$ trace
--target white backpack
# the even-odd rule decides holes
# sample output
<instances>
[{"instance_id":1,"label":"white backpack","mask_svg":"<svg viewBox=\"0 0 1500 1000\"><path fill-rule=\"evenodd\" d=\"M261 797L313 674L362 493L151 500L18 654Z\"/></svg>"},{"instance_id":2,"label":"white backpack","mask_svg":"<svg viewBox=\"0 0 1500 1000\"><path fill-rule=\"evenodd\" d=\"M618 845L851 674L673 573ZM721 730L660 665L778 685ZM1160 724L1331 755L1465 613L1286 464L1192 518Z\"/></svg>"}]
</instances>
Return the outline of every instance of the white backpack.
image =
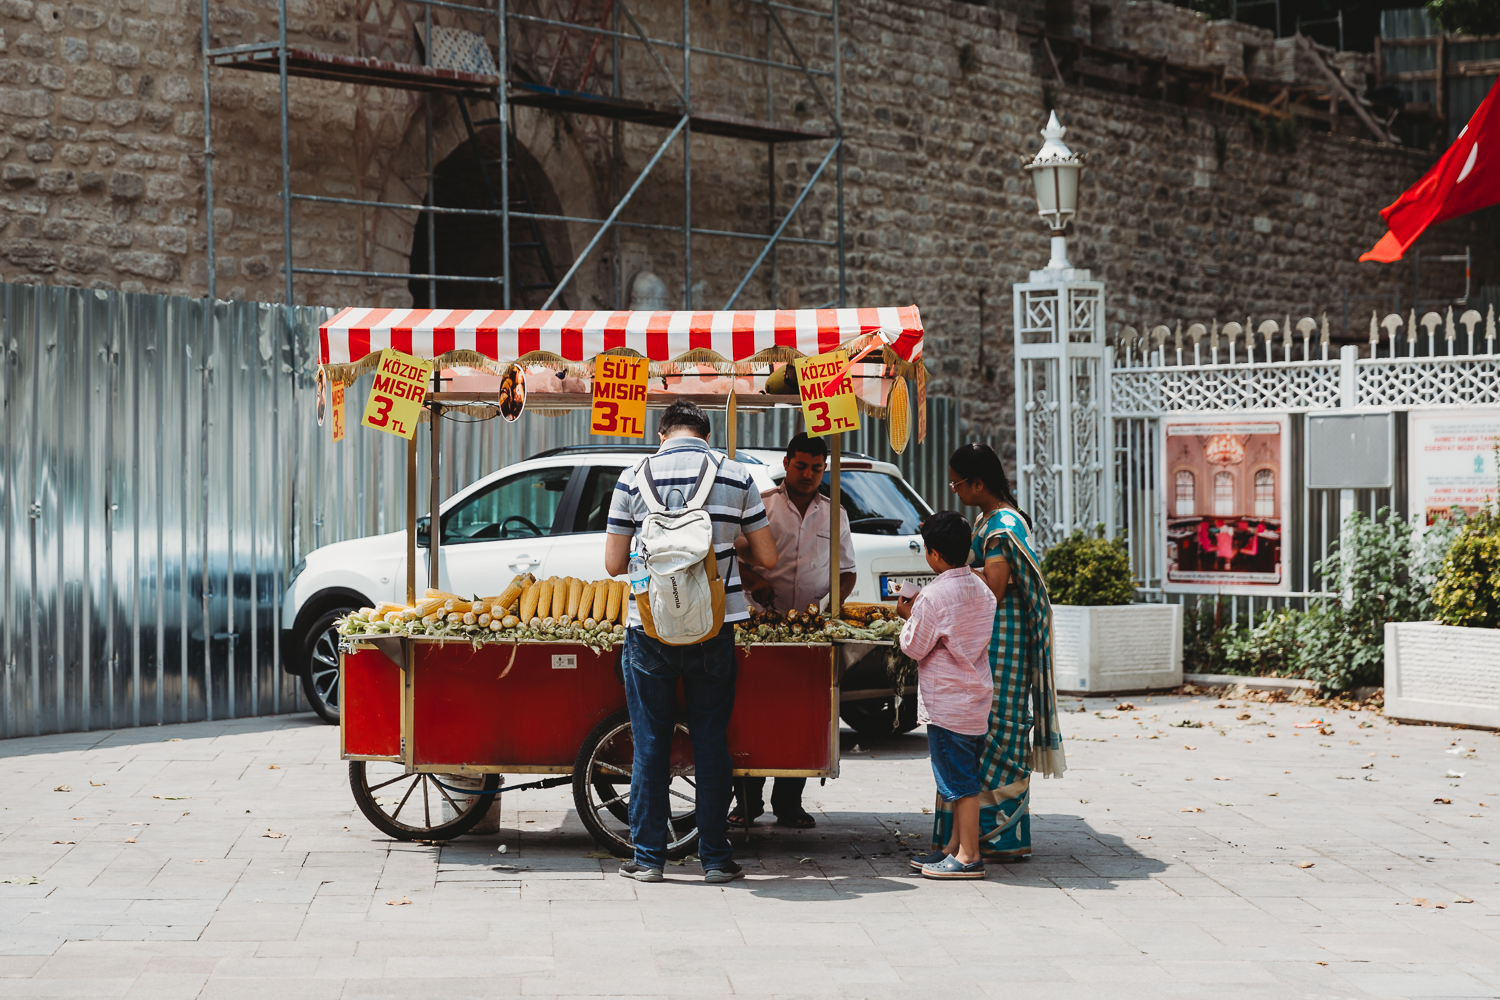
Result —
<instances>
[{"instance_id":1,"label":"white backpack","mask_svg":"<svg viewBox=\"0 0 1500 1000\"><path fill-rule=\"evenodd\" d=\"M668 645L697 644L717 634L724 621L725 585L716 565L711 517L704 508L720 464L709 454L683 508L667 509L650 470L649 457L636 467L638 490L648 512L637 531L637 547L650 574L646 592L635 595L638 612L647 634Z\"/></svg>"}]
</instances>

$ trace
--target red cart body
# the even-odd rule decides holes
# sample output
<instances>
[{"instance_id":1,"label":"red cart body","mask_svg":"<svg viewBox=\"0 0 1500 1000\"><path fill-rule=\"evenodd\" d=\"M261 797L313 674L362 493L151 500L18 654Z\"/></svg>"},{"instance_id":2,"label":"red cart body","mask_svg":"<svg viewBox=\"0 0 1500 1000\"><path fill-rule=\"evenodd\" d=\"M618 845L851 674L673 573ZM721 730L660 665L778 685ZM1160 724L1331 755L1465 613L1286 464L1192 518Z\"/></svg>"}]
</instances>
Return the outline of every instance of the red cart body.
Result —
<instances>
[{"instance_id":1,"label":"red cart body","mask_svg":"<svg viewBox=\"0 0 1500 1000\"><path fill-rule=\"evenodd\" d=\"M410 770L450 773L569 773L588 734L605 718L625 707L625 692L618 673L618 651L599 654L579 644L486 645L476 649L466 643L417 639L381 641L398 659L407 654L414 659L410 672L374 644L361 643L344 655L341 675L342 753L346 759L404 761ZM729 744L735 775L835 776L838 768L838 690L831 645L777 644L737 647L738 673L735 706L729 728Z\"/></svg>"}]
</instances>

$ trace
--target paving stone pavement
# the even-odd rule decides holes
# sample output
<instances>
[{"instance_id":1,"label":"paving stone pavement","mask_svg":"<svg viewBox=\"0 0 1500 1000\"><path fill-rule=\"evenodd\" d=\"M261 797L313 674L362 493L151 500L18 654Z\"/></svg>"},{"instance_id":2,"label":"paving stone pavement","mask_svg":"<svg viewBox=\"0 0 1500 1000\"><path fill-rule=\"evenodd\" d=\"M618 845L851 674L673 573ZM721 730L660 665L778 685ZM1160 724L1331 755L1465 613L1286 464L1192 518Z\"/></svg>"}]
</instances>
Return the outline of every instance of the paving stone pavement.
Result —
<instances>
[{"instance_id":1,"label":"paving stone pavement","mask_svg":"<svg viewBox=\"0 0 1500 1000\"><path fill-rule=\"evenodd\" d=\"M670 868L666 884L645 885L619 878L581 829L566 788L506 795L500 837L466 837L443 848L387 841L353 808L335 729L298 715L5 741L0 753L0 997L305 998L556 996L978 997L1083 998L1500 997L1500 734L1392 724L1373 714L1178 696L1135 697L1133 711L1106 699L1067 700L1068 775L1033 785L1034 858L992 870L984 883L928 883L907 874L903 848L924 845L933 790L922 733L870 741L845 731L843 777L806 791L818 828L794 832L759 824L742 856L750 878L724 886L703 885L693 864Z\"/></svg>"}]
</instances>

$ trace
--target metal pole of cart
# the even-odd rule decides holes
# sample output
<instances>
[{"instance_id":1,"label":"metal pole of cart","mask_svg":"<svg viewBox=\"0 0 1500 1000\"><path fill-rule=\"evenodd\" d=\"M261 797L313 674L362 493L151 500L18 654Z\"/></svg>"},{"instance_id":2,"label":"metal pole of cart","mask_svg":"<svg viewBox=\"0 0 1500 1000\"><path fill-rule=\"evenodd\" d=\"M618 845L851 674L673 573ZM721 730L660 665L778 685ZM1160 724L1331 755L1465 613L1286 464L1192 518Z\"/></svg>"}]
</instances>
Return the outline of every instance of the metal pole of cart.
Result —
<instances>
[{"instance_id":1,"label":"metal pole of cart","mask_svg":"<svg viewBox=\"0 0 1500 1000\"><path fill-rule=\"evenodd\" d=\"M841 452L841 433L834 433L830 439L831 464L830 483L831 519L829 534L830 540L830 620L838 617L841 605L840 570L841 499L840 490Z\"/></svg>"},{"instance_id":2,"label":"metal pole of cart","mask_svg":"<svg viewBox=\"0 0 1500 1000\"><path fill-rule=\"evenodd\" d=\"M406 576L406 602L409 607L414 607L416 603L416 549L417 457L416 439L415 434L408 440L406 471L406 519L407 523L406 554L407 569Z\"/></svg>"},{"instance_id":3,"label":"metal pole of cart","mask_svg":"<svg viewBox=\"0 0 1500 1000\"><path fill-rule=\"evenodd\" d=\"M440 476L441 418L443 407L441 403L431 403L430 408L430 464L429 513L429 587L440 590L440 505L441 499Z\"/></svg>"}]
</instances>

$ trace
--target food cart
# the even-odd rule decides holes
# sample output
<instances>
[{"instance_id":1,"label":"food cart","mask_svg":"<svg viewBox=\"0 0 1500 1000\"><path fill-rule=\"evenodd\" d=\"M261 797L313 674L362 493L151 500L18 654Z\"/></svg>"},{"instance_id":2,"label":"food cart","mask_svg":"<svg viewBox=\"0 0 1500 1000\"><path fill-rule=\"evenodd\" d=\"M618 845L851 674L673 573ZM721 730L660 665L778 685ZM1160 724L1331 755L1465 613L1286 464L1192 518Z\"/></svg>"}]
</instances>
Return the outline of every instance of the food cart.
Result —
<instances>
[{"instance_id":1,"label":"food cart","mask_svg":"<svg viewBox=\"0 0 1500 1000\"><path fill-rule=\"evenodd\" d=\"M471 831L502 792L571 784L579 818L600 846L622 857L631 854L628 806L633 749L616 644L624 628L562 629L541 635L536 628L466 625L464 634L429 636L410 610L389 627L360 616L350 623L341 647L340 745L357 805L375 827L397 839L447 839ZM596 404L597 358L646 359L645 408L662 408L681 398L728 413L727 454L735 456L736 412L782 406L804 407L825 433L829 406L813 399L813 367L794 385L792 362L817 358L862 414L887 418L894 448L904 449L912 415L908 379L915 384L917 440L925 436L925 376L920 315L912 307L703 313L346 309L321 327L320 382L346 387L394 351L431 364L435 388L418 396L430 438L430 510L439 511L438 458L443 413L459 409L469 418L539 419ZM840 621L838 532L831 533L831 631L860 639L852 646L825 631L804 635L749 629L737 637L738 683L728 736L734 776L838 776L839 675L879 638ZM686 726L679 722L672 757L673 810L669 855L680 859L696 846L692 753ZM407 604L417 607L416 451L414 434L407 433ZM429 594L438 592L442 531L429 532ZM831 500L839 507L840 447L836 432L830 446ZM592 428L618 432L595 408ZM502 788L502 774L526 779Z\"/></svg>"}]
</instances>

